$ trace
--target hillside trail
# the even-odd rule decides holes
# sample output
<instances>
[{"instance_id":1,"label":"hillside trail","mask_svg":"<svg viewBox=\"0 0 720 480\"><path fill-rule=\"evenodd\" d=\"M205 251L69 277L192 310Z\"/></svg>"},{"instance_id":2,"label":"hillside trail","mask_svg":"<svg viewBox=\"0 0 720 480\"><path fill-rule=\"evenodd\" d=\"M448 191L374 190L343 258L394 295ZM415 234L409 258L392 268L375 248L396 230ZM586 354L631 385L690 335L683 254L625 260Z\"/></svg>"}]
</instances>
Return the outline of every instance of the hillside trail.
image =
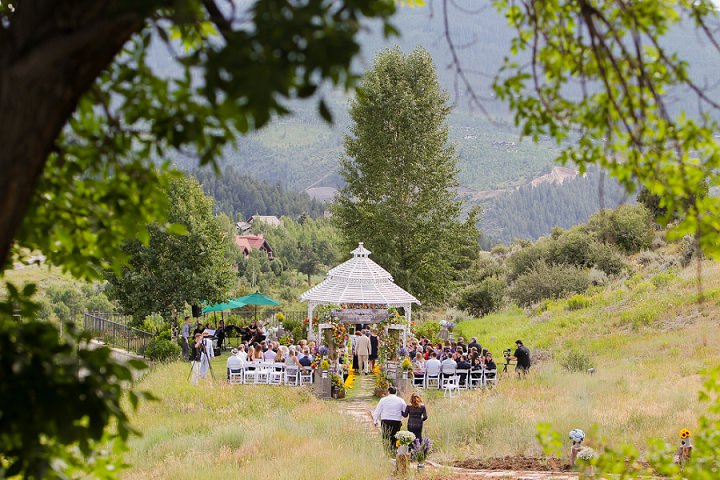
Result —
<instances>
[{"instance_id":1,"label":"hillside trail","mask_svg":"<svg viewBox=\"0 0 720 480\"><path fill-rule=\"evenodd\" d=\"M421 475L416 474L413 478L431 478L435 480L490 480L494 479L515 480L578 480L578 475L574 473L556 472L537 472L506 470L473 470L444 465L433 462L427 461L425 473ZM375 375L356 375L353 388L356 390L348 400L338 402L340 411L354 420L364 430L370 435L376 435L380 441L380 430L374 427L372 419L373 399L375 384Z\"/></svg>"}]
</instances>

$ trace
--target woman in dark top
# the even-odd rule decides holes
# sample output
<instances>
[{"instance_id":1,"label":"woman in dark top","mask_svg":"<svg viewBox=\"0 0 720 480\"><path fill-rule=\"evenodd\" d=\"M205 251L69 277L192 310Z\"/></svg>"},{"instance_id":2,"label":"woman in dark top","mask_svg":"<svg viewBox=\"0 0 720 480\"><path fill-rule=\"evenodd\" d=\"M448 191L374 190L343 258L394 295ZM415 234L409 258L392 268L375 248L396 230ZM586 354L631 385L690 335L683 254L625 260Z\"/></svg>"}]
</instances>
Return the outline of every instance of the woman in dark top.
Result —
<instances>
[{"instance_id":1,"label":"woman in dark top","mask_svg":"<svg viewBox=\"0 0 720 480\"><path fill-rule=\"evenodd\" d=\"M422 401L421 397L416 393L412 393L410 400L410 405L408 405L403 413L403 417L408 417L407 429L414 434L418 439L422 439L422 430L424 421L428 419L426 408Z\"/></svg>"},{"instance_id":2,"label":"woman in dark top","mask_svg":"<svg viewBox=\"0 0 720 480\"><path fill-rule=\"evenodd\" d=\"M371 351L369 357L369 365L371 372L374 372L375 366L375 362L378 357L379 337L373 331L370 337Z\"/></svg>"}]
</instances>

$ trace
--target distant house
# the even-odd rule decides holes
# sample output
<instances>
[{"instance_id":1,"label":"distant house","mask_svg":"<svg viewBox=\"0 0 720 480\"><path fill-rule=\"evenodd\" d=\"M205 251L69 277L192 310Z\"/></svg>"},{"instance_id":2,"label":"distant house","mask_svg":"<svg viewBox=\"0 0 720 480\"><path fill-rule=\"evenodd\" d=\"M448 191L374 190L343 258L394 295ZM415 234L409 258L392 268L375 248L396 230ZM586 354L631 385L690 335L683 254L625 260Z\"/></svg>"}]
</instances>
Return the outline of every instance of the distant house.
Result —
<instances>
[{"instance_id":1,"label":"distant house","mask_svg":"<svg viewBox=\"0 0 720 480\"><path fill-rule=\"evenodd\" d=\"M235 243L246 258L252 251L257 250L264 251L270 261L274 259L272 249L262 234L257 235L235 235Z\"/></svg>"},{"instance_id":2,"label":"distant house","mask_svg":"<svg viewBox=\"0 0 720 480\"><path fill-rule=\"evenodd\" d=\"M251 224L247 222L243 221L241 221L236 223L236 228L238 233L243 234L247 233L251 228Z\"/></svg>"},{"instance_id":3,"label":"distant house","mask_svg":"<svg viewBox=\"0 0 720 480\"><path fill-rule=\"evenodd\" d=\"M282 221L276 216L272 216L252 215L246 222L251 225L256 221L267 225L273 227L282 227Z\"/></svg>"}]
</instances>

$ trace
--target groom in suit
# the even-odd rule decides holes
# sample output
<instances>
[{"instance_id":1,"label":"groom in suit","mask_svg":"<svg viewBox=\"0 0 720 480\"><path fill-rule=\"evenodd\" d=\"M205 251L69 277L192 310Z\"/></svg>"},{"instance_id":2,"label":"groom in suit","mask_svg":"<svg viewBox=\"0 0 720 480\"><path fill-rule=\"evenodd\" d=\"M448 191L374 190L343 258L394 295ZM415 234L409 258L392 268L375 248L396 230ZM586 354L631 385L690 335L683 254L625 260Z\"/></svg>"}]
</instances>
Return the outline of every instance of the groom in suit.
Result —
<instances>
[{"instance_id":1,"label":"groom in suit","mask_svg":"<svg viewBox=\"0 0 720 480\"><path fill-rule=\"evenodd\" d=\"M363 371L367 376L368 372L368 362L371 349L370 339L366 335L361 334L360 330L357 330L354 340L355 351L358 358L358 372Z\"/></svg>"}]
</instances>

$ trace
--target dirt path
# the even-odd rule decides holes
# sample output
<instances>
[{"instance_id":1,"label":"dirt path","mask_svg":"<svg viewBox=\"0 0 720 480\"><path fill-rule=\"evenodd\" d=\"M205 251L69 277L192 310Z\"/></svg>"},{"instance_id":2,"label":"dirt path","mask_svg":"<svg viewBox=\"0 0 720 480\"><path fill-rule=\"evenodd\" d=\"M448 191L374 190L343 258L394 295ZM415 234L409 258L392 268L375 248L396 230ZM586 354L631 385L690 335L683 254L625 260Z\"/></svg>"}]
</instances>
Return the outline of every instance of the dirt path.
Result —
<instances>
[{"instance_id":1,"label":"dirt path","mask_svg":"<svg viewBox=\"0 0 720 480\"><path fill-rule=\"evenodd\" d=\"M435 480L490 480L494 479L513 480L578 480L578 475L574 473L554 472L534 472L507 470L476 470L446 466L428 461L425 473L420 478L431 478ZM373 435L378 435L380 431L373 426L372 420L374 380L374 376L359 375L355 377L353 397L339 403L341 412L351 417Z\"/></svg>"}]
</instances>

